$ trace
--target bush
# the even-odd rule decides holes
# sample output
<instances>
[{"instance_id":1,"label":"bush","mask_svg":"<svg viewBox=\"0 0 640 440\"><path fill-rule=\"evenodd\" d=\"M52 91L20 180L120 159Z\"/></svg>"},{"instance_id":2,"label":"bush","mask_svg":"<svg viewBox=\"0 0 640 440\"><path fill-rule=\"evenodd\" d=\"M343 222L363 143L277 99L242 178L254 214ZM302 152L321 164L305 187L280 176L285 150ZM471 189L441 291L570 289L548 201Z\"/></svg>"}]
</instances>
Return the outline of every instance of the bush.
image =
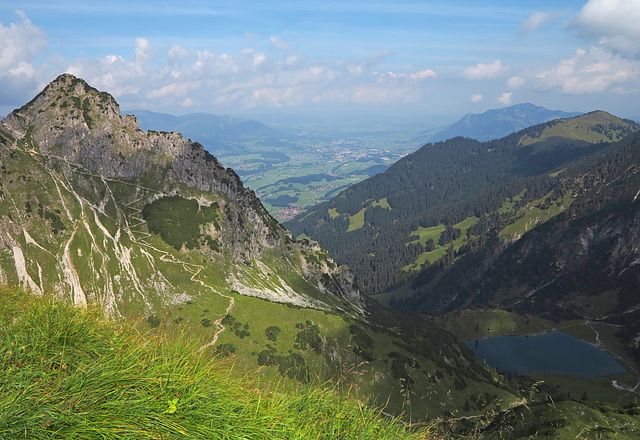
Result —
<instances>
[{"instance_id":1,"label":"bush","mask_svg":"<svg viewBox=\"0 0 640 440\"><path fill-rule=\"evenodd\" d=\"M280 334L281 330L278 326L271 326L266 329L265 330L265 336L270 340L275 342L276 341L279 334Z\"/></svg>"},{"instance_id":2,"label":"bush","mask_svg":"<svg viewBox=\"0 0 640 440\"><path fill-rule=\"evenodd\" d=\"M201 226L212 222L217 229L221 228L217 222L220 211L217 202L208 207L200 207L196 200L183 198L179 196L164 197L146 205L142 211L143 217L147 222L150 231L160 235L166 242L177 250L181 249L183 245L192 250L205 242L212 245L201 232Z\"/></svg>"}]
</instances>

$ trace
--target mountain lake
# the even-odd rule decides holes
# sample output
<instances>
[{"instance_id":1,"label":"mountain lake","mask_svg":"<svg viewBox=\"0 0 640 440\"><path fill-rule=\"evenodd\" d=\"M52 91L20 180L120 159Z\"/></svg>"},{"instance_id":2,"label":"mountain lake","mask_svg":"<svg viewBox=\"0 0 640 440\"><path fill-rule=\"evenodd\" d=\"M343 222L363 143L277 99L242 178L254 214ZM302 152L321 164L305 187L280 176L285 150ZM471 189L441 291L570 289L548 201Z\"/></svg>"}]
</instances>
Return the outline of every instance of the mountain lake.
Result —
<instances>
[{"instance_id":1,"label":"mountain lake","mask_svg":"<svg viewBox=\"0 0 640 440\"><path fill-rule=\"evenodd\" d=\"M477 357L486 361L488 365L504 372L509 372L524 375L537 372L544 372L553 374L575 376L586 378L601 377L624 373L627 371L607 352L580 339L558 331L552 331L546 333L534 335L502 336L481 339L476 341L464 341L465 345L472 350Z\"/></svg>"}]
</instances>

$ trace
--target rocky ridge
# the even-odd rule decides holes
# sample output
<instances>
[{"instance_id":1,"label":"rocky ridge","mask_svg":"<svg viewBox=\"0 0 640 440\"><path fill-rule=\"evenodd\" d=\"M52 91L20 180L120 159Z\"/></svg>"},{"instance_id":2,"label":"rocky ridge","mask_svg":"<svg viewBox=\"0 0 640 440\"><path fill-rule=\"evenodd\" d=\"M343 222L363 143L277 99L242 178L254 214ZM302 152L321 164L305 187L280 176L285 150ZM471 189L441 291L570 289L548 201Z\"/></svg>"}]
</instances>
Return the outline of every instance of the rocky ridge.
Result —
<instances>
[{"instance_id":1,"label":"rocky ridge","mask_svg":"<svg viewBox=\"0 0 640 440\"><path fill-rule=\"evenodd\" d=\"M169 294L172 284L157 266L145 280L134 260L145 256L150 250L148 241L149 231L140 213L145 206L168 196L197 201L200 207L216 206L215 220L200 225L199 249L211 259L236 260L254 271L265 254L283 253L291 270L297 270L313 286L313 295L297 292L283 281L251 283L247 271L231 270L226 283L245 293L258 292L262 298L321 308L345 307L361 309L361 299L345 268L340 268L317 248L295 242L281 225L269 215L252 191L244 187L233 170L225 168L198 143L184 138L180 133L142 132L133 116L121 116L118 104L108 93L98 91L71 74L63 74L51 83L29 103L13 112L0 122L2 133L2 160L4 173L14 155L24 164L22 182L36 181L54 192L45 198L28 188L13 188L17 181L7 178L3 191L22 213L3 213L0 243L13 250L13 267L2 266L3 280L26 283L33 291L52 290L71 292L77 303L96 300L108 303L111 310L117 308L113 293L125 277L141 292L152 285ZM78 271L76 257L90 260L99 272L112 252L124 271L102 273L102 283L94 279L91 271ZM33 245L50 254L59 274L51 278L36 267L39 261L22 258ZM35 223L63 226L48 234L54 249L26 237ZM89 236L92 244L85 250L74 242L77 233ZM307 263L305 254L310 255L321 264ZM153 309L152 301L146 299L144 308Z\"/></svg>"}]
</instances>

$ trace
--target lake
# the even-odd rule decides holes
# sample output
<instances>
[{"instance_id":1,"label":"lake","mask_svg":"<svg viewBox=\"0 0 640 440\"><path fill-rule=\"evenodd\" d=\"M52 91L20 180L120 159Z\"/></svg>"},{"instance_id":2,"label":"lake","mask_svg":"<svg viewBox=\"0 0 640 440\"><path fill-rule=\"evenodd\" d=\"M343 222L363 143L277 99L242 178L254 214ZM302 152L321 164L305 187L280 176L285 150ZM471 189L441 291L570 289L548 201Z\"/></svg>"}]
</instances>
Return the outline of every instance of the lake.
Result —
<instances>
[{"instance_id":1,"label":"lake","mask_svg":"<svg viewBox=\"0 0 640 440\"><path fill-rule=\"evenodd\" d=\"M587 378L601 377L624 373L627 371L607 352L582 340L558 331L553 331L542 334L522 336L501 336L483 339L476 341L464 341L465 345L475 353L477 357L486 361L488 365L502 371L526 375L535 372L543 372L561 375L577 376Z\"/></svg>"}]
</instances>

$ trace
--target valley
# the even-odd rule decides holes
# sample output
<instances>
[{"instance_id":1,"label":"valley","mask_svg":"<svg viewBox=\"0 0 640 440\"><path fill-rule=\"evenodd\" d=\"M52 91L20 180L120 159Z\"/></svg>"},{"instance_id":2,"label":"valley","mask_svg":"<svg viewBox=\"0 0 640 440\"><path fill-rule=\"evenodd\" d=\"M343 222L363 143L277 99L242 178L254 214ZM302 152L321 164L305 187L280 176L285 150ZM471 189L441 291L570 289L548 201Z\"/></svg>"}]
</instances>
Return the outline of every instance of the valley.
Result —
<instances>
[{"instance_id":1,"label":"valley","mask_svg":"<svg viewBox=\"0 0 640 440\"><path fill-rule=\"evenodd\" d=\"M135 116L122 115L115 99L66 73L0 122L0 278L5 296L25 303L21 288L42 299L52 297L81 314L95 309L113 325L134 326L145 338L178 341L187 334L195 351L241 377L247 375L293 394L300 386L331 391L392 417L400 417L410 427L429 427L424 438L503 438L510 431L532 434L531 417L550 414L538 428L551 436L594 429L603 417L623 424L630 439L640 428L633 416L638 409L638 329L636 200L640 181L638 124L601 112L547 122L493 141L481 142L459 137L409 151L352 144L348 137L303 145L300 140L275 148L275 138L284 143L284 135L259 126L234 157L231 138L225 140L227 159L237 161L238 171L225 166L202 145L171 129L142 131ZM627 372L590 378L533 371L526 376L488 366L464 342L493 336L541 334L557 329L610 352ZM310 208L283 226L267 209L268 201L277 199L291 211L299 202ZM32 358L15 358L10 344L3 353L6 371ZM216 123L248 130L246 122L224 119ZM29 429L46 429L46 423L36 417ZM12 429L21 423L18 413L11 413Z\"/></svg>"},{"instance_id":2,"label":"valley","mask_svg":"<svg viewBox=\"0 0 640 440\"><path fill-rule=\"evenodd\" d=\"M349 268L337 265L317 243L293 238L266 210L232 170L224 167L198 143L187 141L178 133L142 132L132 117L122 116L113 98L70 75L62 75L29 103L2 120L1 134L0 277L5 285L21 285L39 295L53 294L82 308L100 307L106 316L118 322L137 319L146 331L163 331L169 338L188 334L206 355L231 359L238 373L280 378L285 389L304 384L334 383L340 391L358 390L364 400L392 415L409 414L409 420L421 421L453 414L483 414L487 409L518 402L521 394L517 386L484 365L444 330L418 314L409 316L382 308L359 292ZM460 404L469 392L486 397L480 403L461 412Z\"/></svg>"},{"instance_id":3,"label":"valley","mask_svg":"<svg viewBox=\"0 0 640 440\"><path fill-rule=\"evenodd\" d=\"M400 158L414 150L418 145L414 139L419 129L409 127L398 130L373 127L369 130L355 132L347 127L333 131L332 135L327 135L326 131L312 126L304 126L298 129L276 130L257 122L236 118L202 114L175 116L140 110L126 112L135 116L144 130L176 131L200 142L226 166L233 168L246 186L254 190L269 213L282 222L289 220L317 203L328 200L349 186L383 171Z\"/></svg>"}]
</instances>

